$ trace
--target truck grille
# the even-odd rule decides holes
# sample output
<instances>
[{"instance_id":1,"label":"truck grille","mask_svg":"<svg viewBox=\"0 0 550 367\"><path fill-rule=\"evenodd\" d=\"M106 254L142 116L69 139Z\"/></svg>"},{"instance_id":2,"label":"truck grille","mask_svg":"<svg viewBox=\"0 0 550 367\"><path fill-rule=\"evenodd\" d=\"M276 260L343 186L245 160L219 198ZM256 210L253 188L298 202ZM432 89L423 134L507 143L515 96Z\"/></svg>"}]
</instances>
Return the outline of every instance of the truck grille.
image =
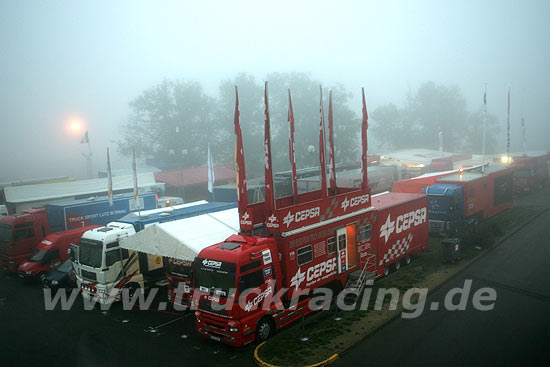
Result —
<instances>
[{"instance_id":1,"label":"truck grille","mask_svg":"<svg viewBox=\"0 0 550 367\"><path fill-rule=\"evenodd\" d=\"M222 315L226 315L226 311L225 308L224 308L220 310L215 309L217 310L212 309L211 303L205 300L201 299L199 301L199 309L205 311L214 313Z\"/></svg>"},{"instance_id":2,"label":"truck grille","mask_svg":"<svg viewBox=\"0 0 550 367\"><path fill-rule=\"evenodd\" d=\"M95 273L84 270L82 270L81 273L83 278L87 280L96 281L97 281L97 274Z\"/></svg>"},{"instance_id":3,"label":"truck grille","mask_svg":"<svg viewBox=\"0 0 550 367\"><path fill-rule=\"evenodd\" d=\"M433 220L429 220L429 232L434 233L439 233L444 231L445 229L445 222L443 221Z\"/></svg>"}]
</instances>

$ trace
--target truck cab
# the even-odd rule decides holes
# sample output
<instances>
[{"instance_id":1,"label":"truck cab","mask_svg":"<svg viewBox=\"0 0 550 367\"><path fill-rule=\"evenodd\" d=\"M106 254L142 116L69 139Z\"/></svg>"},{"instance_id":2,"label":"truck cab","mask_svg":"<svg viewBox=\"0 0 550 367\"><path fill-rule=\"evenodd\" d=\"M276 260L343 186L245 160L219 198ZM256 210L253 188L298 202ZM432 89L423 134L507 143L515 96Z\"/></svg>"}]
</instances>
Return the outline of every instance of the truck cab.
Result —
<instances>
[{"instance_id":1,"label":"truck cab","mask_svg":"<svg viewBox=\"0 0 550 367\"><path fill-rule=\"evenodd\" d=\"M456 224L464 220L464 190L462 186L451 184L434 184L423 188L422 193L428 195L428 206L429 228L430 233L446 233L451 232Z\"/></svg>"},{"instance_id":2,"label":"truck cab","mask_svg":"<svg viewBox=\"0 0 550 367\"><path fill-rule=\"evenodd\" d=\"M0 268L8 269L11 272L16 272L20 264L31 255L34 249L50 231L45 209L28 209L21 214L10 216L4 216L0 218Z\"/></svg>"},{"instance_id":3,"label":"truck cab","mask_svg":"<svg viewBox=\"0 0 550 367\"><path fill-rule=\"evenodd\" d=\"M18 271L19 277L24 278L39 277L41 278L69 257L69 249L72 244L78 242L84 232L100 226L90 226L79 228L47 235L35 249L33 255L30 257L18 267Z\"/></svg>"},{"instance_id":4,"label":"truck cab","mask_svg":"<svg viewBox=\"0 0 550 367\"><path fill-rule=\"evenodd\" d=\"M120 291L124 288L128 288L130 297L138 289L144 290L153 283L164 278L164 258L122 248L118 245L122 239L135 234L135 229L132 224L117 222L112 222L105 226L85 232L75 250L73 261L77 283L83 297L102 304L107 304L121 300Z\"/></svg>"},{"instance_id":5,"label":"truck cab","mask_svg":"<svg viewBox=\"0 0 550 367\"><path fill-rule=\"evenodd\" d=\"M121 284L121 276L123 273L122 259L129 259L128 251L119 247L119 240L135 233L134 227L130 224L112 222L106 226L89 230L83 234L73 254L73 264L77 281L77 286L80 290L84 298L94 300L102 304L112 303L111 294L117 300L119 296L117 290Z\"/></svg>"},{"instance_id":6,"label":"truck cab","mask_svg":"<svg viewBox=\"0 0 550 367\"><path fill-rule=\"evenodd\" d=\"M194 261L195 311L197 330L202 336L231 345L238 346L245 345L255 340L265 340L271 335L276 325L270 315L283 305L273 303L273 296L282 285L281 267L275 239L267 237L253 237L241 235L233 235L223 242L204 249Z\"/></svg>"}]
</instances>

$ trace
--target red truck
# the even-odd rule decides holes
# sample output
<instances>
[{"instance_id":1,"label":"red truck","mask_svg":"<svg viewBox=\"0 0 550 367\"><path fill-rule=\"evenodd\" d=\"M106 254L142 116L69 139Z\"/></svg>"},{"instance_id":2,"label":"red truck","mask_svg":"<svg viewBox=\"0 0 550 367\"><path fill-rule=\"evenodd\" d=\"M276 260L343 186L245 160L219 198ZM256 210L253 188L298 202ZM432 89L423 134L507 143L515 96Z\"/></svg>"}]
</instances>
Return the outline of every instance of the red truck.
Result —
<instances>
[{"instance_id":1,"label":"red truck","mask_svg":"<svg viewBox=\"0 0 550 367\"><path fill-rule=\"evenodd\" d=\"M107 197L101 197L46 204L45 208L24 210L21 214L0 217L0 269L4 268L16 273L19 265L31 255L36 247L49 233L55 233L91 225L103 225L116 220L134 210L135 202L132 194L114 195L112 208ZM146 210L156 208L156 193L145 193L140 195L137 202Z\"/></svg>"},{"instance_id":2,"label":"red truck","mask_svg":"<svg viewBox=\"0 0 550 367\"><path fill-rule=\"evenodd\" d=\"M372 206L367 204L318 222L295 226L283 231L278 236L233 235L225 241L202 250L195 261L195 292L201 295L196 297L196 327L200 335L235 346L242 346L254 341L267 339L275 329L288 325L311 312L309 294L313 289L324 287L339 290L345 288L359 288L355 282L387 275L392 267L399 269L401 265L410 263L412 254L428 250L427 198L423 194L385 193L372 197ZM317 200L302 208L286 207L282 210L290 214L282 218L305 218L320 213ZM338 207L347 201L356 202L366 193L361 192L329 199L329 203L335 199ZM272 295L282 293L280 301L274 300Z\"/></svg>"},{"instance_id":3,"label":"red truck","mask_svg":"<svg viewBox=\"0 0 550 367\"><path fill-rule=\"evenodd\" d=\"M88 226L47 235L39 244L35 249L33 255L30 257L18 267L18 273L21 278L41 277L45 275L58 265L69 257L69 249L72 244L77 244L83 233L91 229L97 228L101 226Z\"/></svg>"},{"instance_id":4,"label":"red truck","mask_svg":"<svg viewBox=\"0 0 550 367\"><path fill-rule=\"evenodd\" d=\"M28 209L19 215L5 216L0 219L0 268L6 268L12 272L16 272L18 267L32 252L37 245L50 231L45 209Z\"/></svg>"},{"instance_id":5,"label":"red truck","mask_svg":"<svg viewBox=\"0 0 550 367\"><path fill-rule=\"evenodd\" d=\"M235 346L240 346L267 339L277 329L290 324L316 309L311 303L313 290L321 288L338 291L345 289L358 296L368 279L388 274L390 267L399 267L402 260L409 262L412 255L428 248L426 199L425 195L385 193L371 198L367 180L366 139L366 107L363 97L363 119L362 132L363 152L361 188L330 187L325 193L324 153L320 153L322 190L275 199L271 189L270 141L267 126L265 142L266 168L266 201L249 205L246 196L246 183L243 178L244 159L236 106L237 162L239 177L239 199L240 233L229 237L225 241L202 249L194 262L194 290L193 301L196 329L201 336ZM320 134L320 151L323 152L324 130L322 126ZM268 113L266 100L266 127L268 123ZM334 161L330 153L329 163ZM329 122L331 108L329 103Z\"/></svg>"},{"instance_id":6,"label":"red truck","mask_svg":"<svg viewBox=\"0 0 550 367\"><path fill-rule=\"evenodd\" d=\"M514 168L513 180L514 192L519 193L532 192L540 190L543 186L547 184L549 180L550 160L550 153L527 156L513 156L513 170Z\"/></svg>"}]
</instances>

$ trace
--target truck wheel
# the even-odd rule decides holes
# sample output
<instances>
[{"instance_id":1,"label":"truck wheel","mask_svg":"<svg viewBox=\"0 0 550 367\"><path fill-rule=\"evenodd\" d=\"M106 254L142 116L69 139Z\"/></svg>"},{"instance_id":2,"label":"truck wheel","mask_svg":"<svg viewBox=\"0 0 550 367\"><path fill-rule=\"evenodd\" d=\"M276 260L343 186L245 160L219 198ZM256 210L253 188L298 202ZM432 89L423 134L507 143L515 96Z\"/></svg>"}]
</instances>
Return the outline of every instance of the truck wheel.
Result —
<instances>
[{"instance_id":1,"label":"truck wheel","mask_svg":"<svg viewBox=\"0 0 550 367\"><path fill-rule=\"evenodd\" d=\"M256 329L256 339L258 342L262 342L266 340L272 335L273 331L273 325L272 321L268 318L262 318L258 323Z\"/></svg>"},{"instance_id":2,"label":"truck wheel","mask_svg":"<svg viewBox=\"0 0 550 367\"><path fill-rule=\"evenodd\" d=\"M400 269L401 265L400 260L397 260L395 263L395 269L396 271Z\"/></svg>"},{"instance_id":3,"label":"truck wheel","mask_svg":"<svg viewBox=\"0 0 550 367\"><path fill-rule=\"evenodd\" d=\"M389 267L387 265L385 268L384 266L383 274L385 277L389 275L390 271Z\"/></svg>"},{"instance_id":4,"label":"truck wheel","mask_svg":"<svg viewBox=\"0 0 550 367\"><path fill-rule=\"evenodd\" d=\"M41 280L39 281L43 283L45 278L47 274L46 272L42 272L38 274L38 279Z\"/></svg>"},{"instance_id":5,"label":"truck wheel","mask_svg":"<svg viewBox=\"0 0 550 367\"><path fill-rule=\"evenodd\" d=\"M405 264L408 265L412 262L410 261L412 261L410 256L408 255L406 255L405 258Z\"/></svg>"}]
</instances>

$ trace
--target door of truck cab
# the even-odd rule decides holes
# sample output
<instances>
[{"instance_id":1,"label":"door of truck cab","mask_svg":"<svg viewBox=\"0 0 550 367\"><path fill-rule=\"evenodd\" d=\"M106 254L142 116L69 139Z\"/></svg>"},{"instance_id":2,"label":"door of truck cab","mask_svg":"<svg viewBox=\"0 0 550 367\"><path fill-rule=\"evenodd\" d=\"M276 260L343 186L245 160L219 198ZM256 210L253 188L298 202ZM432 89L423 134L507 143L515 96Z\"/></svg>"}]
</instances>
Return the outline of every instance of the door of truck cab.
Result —
<instances>
[{"instance_id":1,"label":"door of truck cab","mask_svg":"<svg viewBox=\"0 0 550 367\"><path fill-rule=\"evenodd\" d=\"M127 256L127 250L121 249L118 242L113 242L105 245L105 250L104 255L103 270L105 277L106 283L116 283L125 276L125 272L123 270L123 266L122 261L125 253Z\"/></svg>"},{"instance_id":2,"label":"door of truck cab","mask_svg":"<svg viewBox=\"0 0 550 367\"><path fill-rule=\"evenodd\" d=\"M345 227L337 229L336 236L337 240L338 260L338 273L346 272L348 269L357 265L357 252L356 243L355 228L355 224L350 224Z\"/></svg>"}]
</instances>

